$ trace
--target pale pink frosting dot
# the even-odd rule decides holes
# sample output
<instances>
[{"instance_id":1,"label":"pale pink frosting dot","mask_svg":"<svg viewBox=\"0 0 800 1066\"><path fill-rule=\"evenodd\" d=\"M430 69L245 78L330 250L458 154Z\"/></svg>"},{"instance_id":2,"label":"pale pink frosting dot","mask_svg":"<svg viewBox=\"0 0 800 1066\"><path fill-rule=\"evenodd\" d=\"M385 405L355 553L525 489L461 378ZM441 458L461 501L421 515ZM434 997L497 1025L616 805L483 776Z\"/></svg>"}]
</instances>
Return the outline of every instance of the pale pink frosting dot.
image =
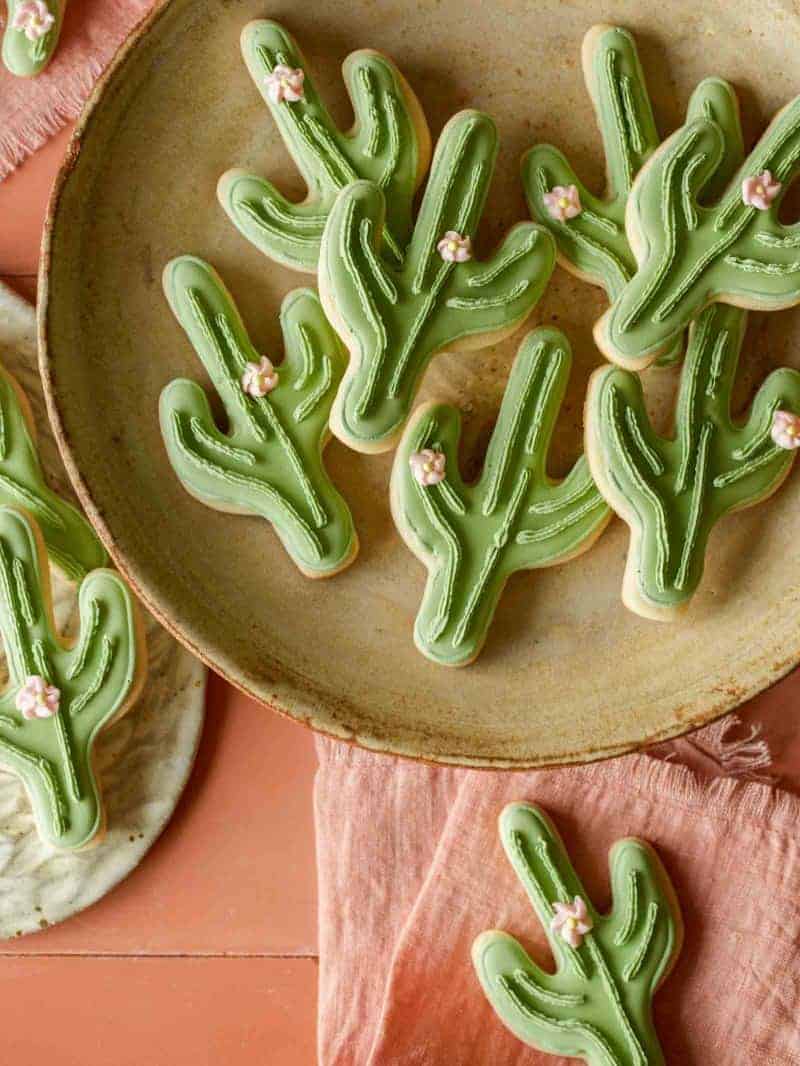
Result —
<instances>
[{"instance_id":1,"label":"pale pink frosting dot","mask_svg":"<svg viewBox=\"0 0 800 1066\"><path fill-rule=\"evenodd\" d=\"M452 230L446 232L437 245L437 249L442 259L448 262L455 262L460 263L472 259L471 237L461 235L457 232Z\"/></svg>"},{"instance_id":2,"label":"pale pink frosting dot","mask_svg":"<svg viewBox=\"0 0 800 1066\"><path fill-rule=\"evenodd\" d=\"M429 449L423 449L422 451L414 453L409 457L409 462L413 475L422 486L430 486L435 485L443 481L446 475L446 457L443 453Z\"/></svg>"},{"instance_id":3,"label":"pale pink frosting dot","mask_svg":"<svg viewBox=\"0 0 800 1066\"><path fill-rule=\"evenodd\" d=\"M578 190L575 185L563 186L556 185L542 197L549 214L554 219L562 222L575 217L581 213L582 207Z\"/></svg>"},{"instance_id":4,"label":"pale pink frosting dot","mask_svg":"<svg viewBox=\"0 0 800 1066\"><path fill-rule=\"evenodd\" d=\"M770 170L764 170L761 174L745 178L742 183L742 199L745 205L755 207L760 210L767 210L781 191L782 183L773 180Z\"/></svg>"},{"instance_id":5,"label":"pale pink frosting dot","mask_svg":"<svg viewBox=\"0 0 800 1066\"><path fill-rule=\"evenodd\" d=\"M553 903L554 916L551 921L551 929L559 934L563 940L573 948L579 947L584 937L594 927L583 898L575 896L572 904L557 902Z\"/></svg>"},{"instance_id":6,"label":"pale pink frosting dot","mask_svg":"<svg viewBox=\"0 0 800 1066\"><path fill-rule=\"evenodd\" d=\"M58 713L60 701L60 690L56 687L48 684L42 676L33 675L26 678L25 682L16 695L15 705L25 719L45 719L53 716Z\"/></svg>"},{"instance_id":7,"label":"pale pink frosting dot","mask_svg":"<svg viewBox=\"0 0 800 1066\"><path fill-rule=\"evenodd\" d=\"M292 103L304 99L304 73L302 69L291 68L284 64L279 64L263 79L271 102L278 104L284 102Z\"/></svg>"},{"instance_id":8,"label":"pale pink frosting dot","mask_svg":"<svg viewBox=\"0 0 800 1066\"><path fill-rule=\"evenodd\" d=\"M774 413L771 431L771 436L774 442L778 447L789 450L797 449L800 445L800 416L788 411L778 410Z\"/></svg>"},{"instance_id":9,"label":"pale pink frosting dot","mask_svg":"<svg viewBox=\"0 0 800 1066\"><path fill-rule=\"evenodd\" d=\"M278 372L267 357L262 357L259 363L247 362L241 378L241 386L244 392L253 397L262 397L277 387L279 380Z\"/></svg>"},{"instance_id":10,"label":"pale pink frosting dot","mask_svg":"<svg viewBox=\"0 0 800 1066\"><path fill-rule=\"evenodd\" d=\"M21 32L31 41L38 40L47 34L52 28L55 22L55 17L49 10L44 0L21 0L15 10L11 25L14 30Z\"/></svg>"}]
</instances>

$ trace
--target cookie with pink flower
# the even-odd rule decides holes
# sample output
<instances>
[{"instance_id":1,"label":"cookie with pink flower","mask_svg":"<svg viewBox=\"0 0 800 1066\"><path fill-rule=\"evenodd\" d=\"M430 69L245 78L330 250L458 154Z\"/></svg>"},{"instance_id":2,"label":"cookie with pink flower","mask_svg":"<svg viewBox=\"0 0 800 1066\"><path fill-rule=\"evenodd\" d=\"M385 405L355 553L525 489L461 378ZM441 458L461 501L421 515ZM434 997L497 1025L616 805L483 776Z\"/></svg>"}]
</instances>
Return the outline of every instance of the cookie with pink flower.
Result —
<instances>
[{"instance_id":1,"label":"cookie with pink flower","mask_svg":"<svg viewBox=\"0 0 800 1066\"><path fill-rule=\"evenodd\" d=\"M57 46L67 0L7 0L8 14L2 49L3 62L11 73L21 77L32 77L41 73L50 61Z\"/></svg>"}]
</instances>

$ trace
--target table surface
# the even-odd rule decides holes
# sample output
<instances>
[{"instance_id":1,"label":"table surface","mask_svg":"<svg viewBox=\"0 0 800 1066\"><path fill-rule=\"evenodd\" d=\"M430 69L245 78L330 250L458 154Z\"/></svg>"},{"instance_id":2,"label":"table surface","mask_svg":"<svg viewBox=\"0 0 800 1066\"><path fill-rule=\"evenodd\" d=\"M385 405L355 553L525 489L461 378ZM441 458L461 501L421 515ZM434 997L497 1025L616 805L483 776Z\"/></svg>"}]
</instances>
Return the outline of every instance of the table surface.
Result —
<instances>
[{"instance_id":1,"label":"table surface","mask_svg":"<svg viewBox=\"0 0 800 1066\"><path fill-rule=\"evenodd\" d=\"M3 1048L27 1066L143 1066L217 1066L223 1059L235 1066L301 1066L314 1062L317 966L316 947L316 885L313 842L312 783L316 764L312 733L250 701L218 677L210 675L205 732L194 772L172 821L139 868L108 897L66 923L2 945ZM65 130L0 186L0 276L13 288L33 300L42 226L51 185L70 136ZM42 1017L42 1002L47 1002L47 1024L31 1024Z\"/></svg>"}]
</instances>

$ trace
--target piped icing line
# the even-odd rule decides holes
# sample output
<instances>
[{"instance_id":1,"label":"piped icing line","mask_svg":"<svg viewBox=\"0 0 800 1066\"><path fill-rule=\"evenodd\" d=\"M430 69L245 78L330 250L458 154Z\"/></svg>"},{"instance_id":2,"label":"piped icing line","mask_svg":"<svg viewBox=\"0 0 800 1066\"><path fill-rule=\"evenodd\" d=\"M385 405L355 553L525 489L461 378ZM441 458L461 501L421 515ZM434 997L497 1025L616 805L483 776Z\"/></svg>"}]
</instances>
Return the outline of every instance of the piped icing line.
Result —
<instances>
[{"instance_id":1,"label":"piped icing line","mask_svg":"<svg viewBox=\"0 0 800 1066\"><path fill-rule=\"evenodd\" d=\"M640 370L676 342L685 328L712 299L761 310L773 310L800 303L800 260L795 249L796 226L784 226L777 217L786 188L800 170L800 96L780 111L735 175L728 175L729 136L716 119L701 115L688 122L660 147L634 182L626 218L627 232L637 258L637 270L595 327L595 336L606 357L629 369ZM687 224L687 209L679 204L688 198L692 225ZM688 171L693 177L691 190L684 188ZM720 175L729 177L722 189Z\"/></svg>"},{"instance_id":2,"label":"piped icing line","mask_svg":"<svg viewBox=\"0 0 800 1066\"><path fill-rule=\"evenodd\" d=\"M222 176L217 190L221 204L241 233L268 257L303 272L316 272L324 224L339 191L358 179L374 181L385 193L389 205L380 249L389 261L399 265L411 228L411 204L430 160L430 138L421 107L410 87L393 63L375 51L363 50L352 53L344 63L343 74L356 117L355 126L345 134L339 130L317 92L309 66L292 36L276 22L260 20L247 24L242 33L242 52L249 71L269 108L283 140L308 185L308 196L300 203L291 203L266 179L235 168Z\"/></svg>"},{"instance_id":3,"label":"piped icing line","mask_svg":"<svg viewBox=\"0 0 800 1066\"><path fill-rule=\"evenodd\" d=\"M668 620L688 605L702 578L706 548L711 529L728 512L758 503L777 489L791 468L796 450L777 447L771 432L778 409L800 414L800 372L782 368L771 373L756 394L744 424L735 423L730 415L731 395L746 325L746 311L717 303L704 310L692 328L676 406L674 439L661 438L651 429L639 376L616 367L602 367L592 375L586 406L587 458L597 485L608 503L632 529L623 589L623 602L632 610L649 618Z\"/></svg>"},{"instance_id":4,"label":"piped icing line","mask_svg":"<svg viewBox=\"0 0 800 1066\"><path fill-rule=\"evenodd\" d=\"M12 74L21 77L33 77L42 72L49 63L57 47L67 0L6 0L8 15L3 36L2 51L3 63Z\"/></svg>"},{"instance_id":5,"label":"piped icing line","mask_svg":"<svg viewBox=\"0 0 800 1066\"><path fill-rule=\"evenodd\" d=\"M104 822L99 785L93 766L93 748L98 733L127 710L135 698L145 674L146 656L142 627L132 595L117 573L99 568L84 579L79 588L80 633L74 646L63 641L55 631L46 554L37 525L25 512L0 505L0 630L11 676L0 700L0 768L20 776L30 797L39 833L45 842L58 849L77 850L92 845L102 832Z\"/></svg>"},{"instance_id":6,"label":"piped icing line","mask_svg":"<svg viewBox=\"0 0 800 1066\"><path fill-rule=\"evenodd\" d=\"M44 538L50 558L70 580L81 580L90 570L106 565L107 555L90 525L77 509L57 495L47 486L34 441L33 418L28 401L17 381L0 365L0 505L21 506L35 518Z\"/></svg>"},{"instance_id":7,"label":"piped icing line","mask_svg":"<svg viewBox=\"0 0 800 1066\"><path fill-rule=\"evenodd\" d=\"M474 259L471 240L479 225L497 154L497 131L491 118L477 111L463 111L450 120L439 139L420 210L399 268L378 257L375 242L384 225L386 199L374 183L358 182L346 187L335 203L326 226L320 262L320 293L326 312L350 350L351 359L335 402L331 422L333 432L352 448L369 453L393 448L406 420L428 364L441 350L480 347L507 333L526 318L540 298L554 266L555 249L548 232L529 223L514 226L493 256L486 263ZM365 249L365 233L374 246Z\"/></svg>"},{"instance_id":8,"label":"piped icing line","mask_svg":"<svg viewBox=\"0 0 800 1066\"><path fill-rule=\"evenodd\" d=\"M225 407L230 427L227 434L217 429L205 391L194 382L178 379L163 389L160 404L161 429L171 464L184 488L203 503L215 509L260 516L272 525L294 563L310 577L330 576L354 559L358 543L349 509L327 475L321 453L328 434L328 415L347 359L341 344L324 315L315 292L297 289L286 297L280 314L286 355L279 367L254 350L233 300L213 268L198 258L186 256L173 260L164 271L164 289L173 312L194 347Z\"/></svg>"},{"instance_id":9,"label":"piped icing line","mask_svg":"<svg viewBox=\"0 0 800 1066\"><path fill-rule=\"evenodd\" d=\"M605 527L610 514L591 478L584 458L580 458L563 482L553 482L545 472L553 429L570 373L571 353L566 337L558 331L544 328L532 332L523 342L514 363L480 478L473 486L464 484L458 468L460 421L457 409L441 404L423 405L412 414L396 453L391 480L391 503L395 524L411 550L425 563L429 574L414 630L414 639L422 654L443 665L466 665L479 654L506 581L513 572L562 563L588 549ZM427 463L436 483L426 484L416 471Z\"/></svg>"},{"instance_id":10,"label":"piped icing line","mask_svg":"<svg viewBox=\"0 0 800 1066\"><path fill-rule=\"evenodd\" d=\"M500 816L500 835L506 854L522 884L546 934L556 962L555 974L543 971L511 935L493 930L477 937L472 950L473 965L484 992L500 1020L523 1042L543 1052L580 1059L590 1066L664 1066L664 1057L652 1022L651 998L677 959L683 937L676 895L656 854L647 844L633 838L617 841L609 858L614 905L608 916L596 913L570 862L566 849L550 819L540 808L519 803L508 805Z\"/></svg>"}]
</instances>

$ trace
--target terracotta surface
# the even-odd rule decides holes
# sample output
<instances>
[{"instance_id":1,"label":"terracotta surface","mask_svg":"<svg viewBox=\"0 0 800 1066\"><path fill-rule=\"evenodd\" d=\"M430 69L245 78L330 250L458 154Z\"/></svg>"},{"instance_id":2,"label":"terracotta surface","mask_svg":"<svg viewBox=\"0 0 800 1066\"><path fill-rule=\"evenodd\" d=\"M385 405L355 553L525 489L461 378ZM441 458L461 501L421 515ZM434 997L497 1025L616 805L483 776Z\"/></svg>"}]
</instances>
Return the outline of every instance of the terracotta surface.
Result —
<instances>
[{"instance_id":1,"label":"terracotta surface","mask_svg":"<svg viewBox=\"0 0 800 1066\"><path fill-rule=\"evenodd\" d=\"M113 894L65 924L0 946L0 986L4 1003L3 1046L27 1066L100 1066L168 1062L172 1066L214 1066L223 1059L235 1066L261 1066L268 1059L270 1066L306 1066L314 1061L316 985L316 905L311 788L315 762L311 733L275 715L269 714L216 677L210 677L206 728L196 767L173 820L142 865ZM63 133L0 187L0 276L25 295L32 298L43 215L49 188L69 137ZM48 1003L48 1026L30 1025L45 999Z\"/></svg>"},{"instance_id":2,"label":"terracotta surface","mask_svg":"<svg viewBox=\"0 0 800 1066\"><path fill-rule=\"evenodd\" d=\"M230 286L257 345L276 353L276 310L284 292L309 280L270 263L239 235L215 200L215 180L234 163L268 174L281 188L300 195L300 179L240 58L237 40L243 23L264 11L263 0L174 0L120 64L85 127L54 218L49 300L40 320L50 348L44 363L73 475L113 554L149 604L188 645L249 692L332 734L353 736L367 746L449 761L521 766L585 760L671 736L716 717L785 673L798 660L800 584L785 581L800 552L794 532L800 477L792 477L769 504L726 518L714 532L703 586L681 624L658 625L626 612L619 599L628 532L616 521L591 551L569 565L511 578L484 651L474 666L454 672L427 661L414 648L411 629L424 584L424 570L399 540L389 514L387 480L391 457L358 455L333 441L328 464L353 509L363 549L356 565L328 582L303 580L262 520L215 513L187 496L168 464L155 413L161 387L178 375L204 381L201 365L168 310L159 283L164 262L187 251L211 259ZM622 11L602 0L484 3L427 3L329 1L310 12L280 2L269 9L302 39L318 87L344 126L349 122L339 66L348 49L367 44L392 54L423 101L435 137L448 116L468 102L496 116L502 140L498 168L477 245L486 250L525 212L517 170L522 149L543 138L565 145L582 174L599 175L598 136L578 63L583 33L597 19L623 18L637 36L661 128L673 130L698 79L714 71L740 87L748 139L797 88L795 46L800 20L785 4L761 9L758 47L749 47L753 6L710 2L699 17L693 0L645 0ZM435 393L466 408L464 458L468 468L480 461L521 329L512 340L483 351L438 358L429 369L420 399ZM558 270L531 322L558 322L572 339L576 362L555 442L553 472L562 472L581 447L581 407L589 370L600 361L588 333L603 304L602 295ZM774 362L797 362L800 310L754 317L748 349L751 385ZM676 375L648 374L648 392L663 411ZM460 57L451 72L442 75L442 55ZM674 33L684 16L692 32Z\"/></svg>"}]
</instances>

